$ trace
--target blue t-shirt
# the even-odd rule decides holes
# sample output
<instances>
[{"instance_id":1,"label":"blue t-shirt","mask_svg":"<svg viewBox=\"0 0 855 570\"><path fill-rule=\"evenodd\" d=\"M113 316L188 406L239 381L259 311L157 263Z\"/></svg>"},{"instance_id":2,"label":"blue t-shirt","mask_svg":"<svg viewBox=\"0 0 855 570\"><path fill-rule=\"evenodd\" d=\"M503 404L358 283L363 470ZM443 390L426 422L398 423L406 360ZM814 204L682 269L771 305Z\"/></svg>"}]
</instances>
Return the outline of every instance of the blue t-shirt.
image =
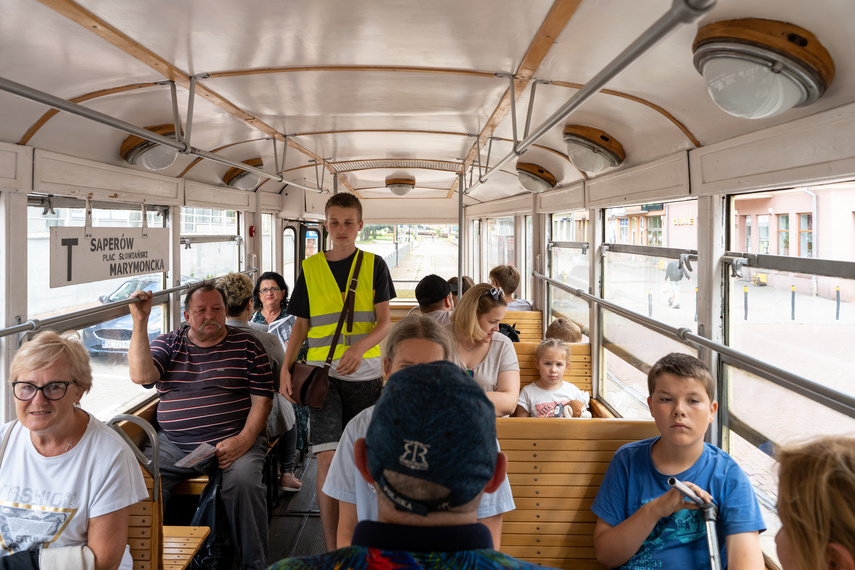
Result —
<instances>
[{"instance_id":1,"label":"blue t-shirt","mask_svg":"<svg viewBox=\"0 0 855 570\"><path fill-rule=\"evenodd\" d=\"M716 447L705 442L703 452L693 466L681 473L674 475L678 480L692 482L709 493L718 507L717 530L722 566L726 567L725 539L728 535L765 530L765 523L748 477L728 454ZM669 491L668 476L657 471L651 458L652 445L660 438L656 437L624 445L614 454L591 510L601 519L612 526L616 526L631 516L643 505ZM685 509L659 520L638 551L621 569L650 568L709 568L709 553L706 540L705 525L700 510Z\"/></svg>"}]
</instances>

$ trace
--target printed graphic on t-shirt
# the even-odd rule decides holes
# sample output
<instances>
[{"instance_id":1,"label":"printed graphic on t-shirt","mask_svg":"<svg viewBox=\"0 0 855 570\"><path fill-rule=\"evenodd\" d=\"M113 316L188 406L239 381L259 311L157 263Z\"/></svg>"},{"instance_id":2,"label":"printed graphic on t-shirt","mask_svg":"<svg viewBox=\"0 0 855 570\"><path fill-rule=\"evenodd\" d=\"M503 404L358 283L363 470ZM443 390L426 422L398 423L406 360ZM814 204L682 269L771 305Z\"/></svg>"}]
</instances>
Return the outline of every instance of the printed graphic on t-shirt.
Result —
<instances>
[{"instance_id":1,"label":"printed graphic on t-shirt","mask_svg":"<svg viewBox=\"0 0 855 570\"><path fill-rule=\"evenodd\" d=\"M705 540L705 526L698 510L683 509L665 518L659 520L638 551L622 568L630 569L662 568L663 561L660 554L667 548L673 548L700 540Z\"/></svg>"},{"instance_id":2,"label":"printed graphic on t-shirt","mask_svg":"<svg viewBox=\"0 0 855 570\"><path fill-rule=\"evenodd\" d=\"M543 418L548 418L565 417L564 409L566 407L568 411L566 413L572 416L572 410L569 404L571 400L562 400L564 401L539 403L535 404L536 417Z\"/></svg>"},{"instance_id":3,"label":"printed graphic on t-shirt","mask_svg":"<svg viewBox=\"0 0 855 570\"><path fill-rule=\"evenodd\" d=\"M0 546L10 554L39 548L56 541L78 510L75 508L62 508L16 503L0 502Z\"/></svg>"}]
</instances>

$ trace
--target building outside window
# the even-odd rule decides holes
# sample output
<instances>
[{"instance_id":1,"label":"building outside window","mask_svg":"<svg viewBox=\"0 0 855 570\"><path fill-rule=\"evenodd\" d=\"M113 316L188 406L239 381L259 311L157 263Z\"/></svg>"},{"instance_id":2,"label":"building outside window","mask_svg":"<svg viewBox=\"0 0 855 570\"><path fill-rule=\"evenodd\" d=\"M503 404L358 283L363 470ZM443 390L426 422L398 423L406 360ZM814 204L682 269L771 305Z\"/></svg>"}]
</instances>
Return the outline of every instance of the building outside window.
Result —
<instances>
[{"instance_id":1,"label":"building outside window","mask_svg":"<svg viewBox=\"0 0 855 570\"><path fill-rule=\"evenodd\" d=\"M789 255L789 214L782 214L777 216L777 254L787 256Z\"/></svg>"},{"instance_id":2,"label":"building outside window","mask_svg":"<svg viewBox=\"0 0 855 570\"><path fill-rule=\"evenodd\" d=\"M757 215L758 223L758 237L759 245L758 252L762 254L769 254L769 215Z\"/></svg>"},{"instance_id":3,"label":"building outside window","mask_svg":"<svg viewBox=\"0 0 855 570\"><path fill-rule=\"evenodd\" d=\"M745 216L745 252L748 253L752 252L751 245L751 216Z\"/></svg>"},{"instance_id":4,"label":"building outside window","mask_svg":"<svg viewBox=\"0 0 855 570\"><path fill-rule=\"evenodd\" d=\"M813 246L812 214L799 214L799 257L814 257Z\"/></svg>"},{"instance_id":5,"label":"building outside window","mask_svg":"<svg viewBox=\"0 0 855 570\"><path fill-rule=\"evenodd\" d=\"M629 244L629 218L621 218L619 221L619 243L624 244Z\"/></svg>"},{"instance_id":6,"label":"building outside window","mask_svg":"<svg viewBox=\"0 0 855 570\"><path fill-rule=\"evenodd\" d=\"M662 233L663 225L663 216L652 216L647 218L647 245L652 246L656 246L658 247L663 245Z\"/></svg>"}]
</instances>

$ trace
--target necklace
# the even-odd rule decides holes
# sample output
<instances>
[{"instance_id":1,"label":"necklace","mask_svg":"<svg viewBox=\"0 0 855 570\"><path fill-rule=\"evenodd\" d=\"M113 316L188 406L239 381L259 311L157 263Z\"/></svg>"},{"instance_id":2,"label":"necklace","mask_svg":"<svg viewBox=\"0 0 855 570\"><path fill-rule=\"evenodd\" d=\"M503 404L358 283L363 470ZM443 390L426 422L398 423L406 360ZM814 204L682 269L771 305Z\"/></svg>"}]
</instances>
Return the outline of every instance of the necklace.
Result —
<instances>
[{"instance_id":1,"label":"necklace","mask_svg":"<svg viewBox=\"0 0 855 570\"><path fill-rule=\"evenodd\" d=\"M77 435L73 433L71 439L65 443L65 449L60 453L66 453L76 444L78 439L79 439ZM31 436L31 440L34 446L40 451L45 451L45 449L36 443L35 439ZM77 424L75 426L74 430L78 430Z\"/></svg>"}]
</instances>

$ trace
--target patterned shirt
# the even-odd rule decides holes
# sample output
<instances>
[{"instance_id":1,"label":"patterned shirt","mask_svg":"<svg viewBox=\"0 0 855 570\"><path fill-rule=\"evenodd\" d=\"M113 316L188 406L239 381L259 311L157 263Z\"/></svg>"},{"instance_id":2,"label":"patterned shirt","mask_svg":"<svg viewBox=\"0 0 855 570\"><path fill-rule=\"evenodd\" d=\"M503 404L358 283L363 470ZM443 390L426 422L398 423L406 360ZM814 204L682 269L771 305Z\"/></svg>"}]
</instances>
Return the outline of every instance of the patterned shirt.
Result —
<instances>
[{"instance_id":1,"label":"patterned shirt","mask_svg":"<svg viewBox=\"0 0 855 570\"><path fill-rule=\"evenodd\" d=\"M545 569L540 566L516 559L492 549L492 541L489 531L483 525L477 524L443 527L416 527L364 521L358 524L354 534L352 546L310 557L284 559L272 565L269 570L312 569L361 570L366 569L474 569Z\"/></svg>"},{"instance_id":2,"label":"patterned shirt","mask_svg":"<svg viewBox=\"0 0 855 570\"><path fill-rule=\"evenodd\" d=\"M273 383L270 364L266 352L258 339L250 333L227 326L227 336L213 347L198 347L188 338L189 326L185 325L176 331L162 335L152 342L151 350L155 365L162 377L155 385L160 398L157 417L161 428L180 449L188 453L204 442L213 445L238 434L245 425L251 405L250 396L273 397Z\"/></svg>"}]
</instances>

